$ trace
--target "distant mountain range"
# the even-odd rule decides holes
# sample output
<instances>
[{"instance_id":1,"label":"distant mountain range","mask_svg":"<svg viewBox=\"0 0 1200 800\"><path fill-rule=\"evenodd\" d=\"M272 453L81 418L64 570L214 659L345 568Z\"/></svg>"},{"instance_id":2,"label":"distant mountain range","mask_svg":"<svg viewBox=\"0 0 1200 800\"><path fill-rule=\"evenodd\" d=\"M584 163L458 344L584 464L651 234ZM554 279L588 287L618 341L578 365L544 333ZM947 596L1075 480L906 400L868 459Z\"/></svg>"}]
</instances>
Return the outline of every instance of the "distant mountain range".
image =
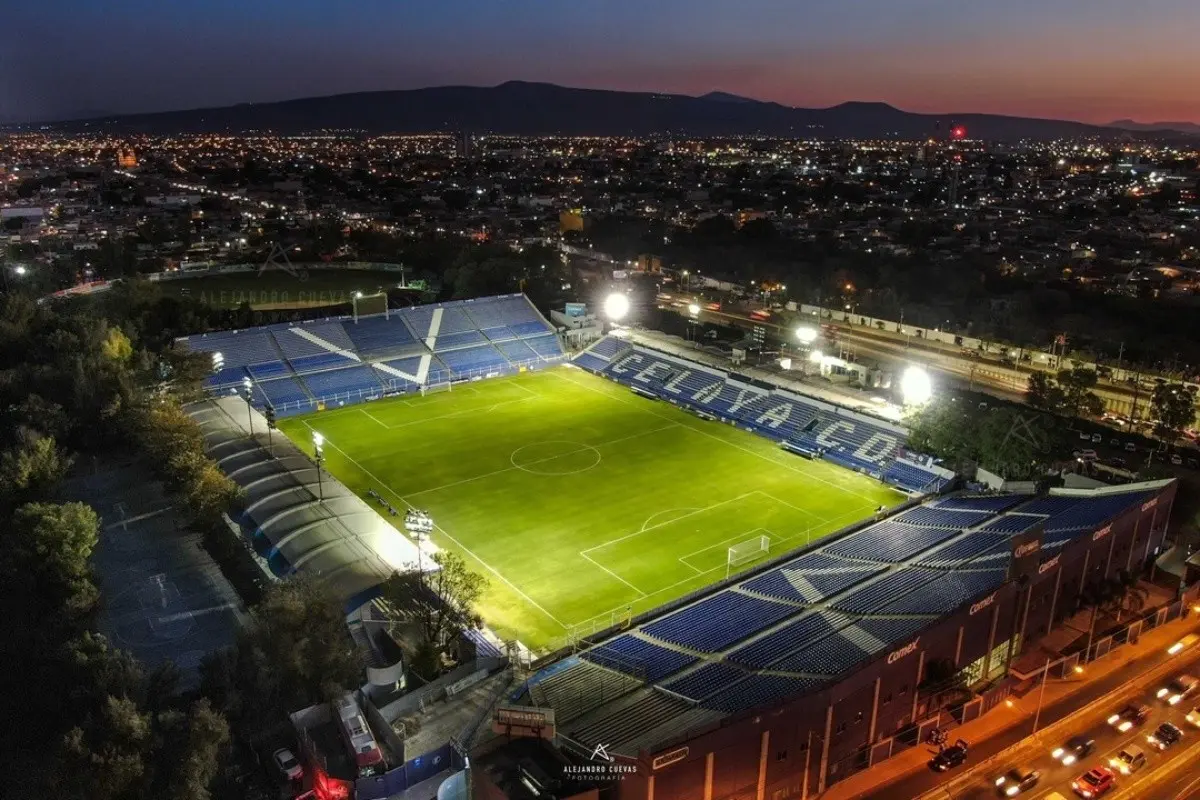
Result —
<instances>
[{"instance_id":1,"label":"distant mountain range","mask_svg":"<svg viewBox=\"0 0 1200 800\"><path fill-rule=\"evenodd\" d=\"M1128 119L1124 119L1109 123L1109 127L1133 131L1148 131L1152 132L1171 131L1195 135L1200 135L1200 125L1189 122L1167 122L1139 123Z\"/></svg>"},{"instance_id":2,"label":"distant mountain range","mask_svg":"<svg viewBox=\"0 0 1200 800\"><path fill-rule=\"evenodd\" d=\"M52 127L70 132L95 131L156 134L265 131L297 133L328 129L354 129L370 133L452 131L511 134L620 135L672 134L705 136L758 135L835 138L919 138L947 136L952 126L965 126L969 137L992 140L1047 139L1092 136L1112 138L1150 130L1135 123L1097 126L1077 122L970 113L920 114L902 111L885 103L851 102L824 109L795 108L716 91L700 97L673 94L579 89L542 83L510 82L493 87L448 86L412 90L369 92L171 112L104 116L54 123Z\"/></svg>"}]
</instances>

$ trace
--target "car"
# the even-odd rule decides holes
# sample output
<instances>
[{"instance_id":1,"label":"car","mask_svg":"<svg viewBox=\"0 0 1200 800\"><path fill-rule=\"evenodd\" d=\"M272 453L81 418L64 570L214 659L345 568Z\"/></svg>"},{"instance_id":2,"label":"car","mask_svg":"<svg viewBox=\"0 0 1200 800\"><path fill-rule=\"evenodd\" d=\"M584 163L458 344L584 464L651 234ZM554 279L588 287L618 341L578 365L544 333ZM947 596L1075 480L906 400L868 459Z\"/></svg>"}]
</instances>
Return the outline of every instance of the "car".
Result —
<instances>
[{"instance_id":1,"label":"car","mask_svg":"<svg viewBox=\"0 0 1200 800\"><path fill-rule=\"evenodd\" d=\"M1119 731L1123 733L1128 731L1136 725L1144 724L1150 713L1149 706L1142 704L1130 704L1111 716L1107 720L1108 724L1114 727Z\"/></svg>"},{"instance_id":2,"label":"car","mask_svg":"<svg viewBox=\"0 0 1200 800\"><path fill-rule=\"evenodd\" d=\"M1086 442L1091 442L1091 434L1085 431L1081 431L1079 434L1079 440Z\"/></svg>"},{"instance_id":3,"label":"car","mask_svg":"<svg viewBox=\"0 0 1200 800\"><path fill-rule=\"evenodd\" d=\"M1182 700L1192 695L1200 685L1200 681L1192 676L1184 674L1177 677L1161 688L1156 693L1156 697L1167 702L1171 705L1176 705Z\"/></svg>"},{"instance_id":4,"label":"car","mask_svg":"<svg viewBox=\"0 0 1200 800\"><path fill-rule=\"evenodd\" d=\"M1175 466L1183 466L1183 459L1180 455L1176 454L1172 454L1169 459L1171 464Z\"/></svg>"},{"instance_id":5,"label":"car","mask_svg":"<svg viewBox=\"0 0 1200 800\"><path fill-rule=\"evenodd\" d=\"M1183 731L1175 725L1169 722L1164 722L1151 734L1147 738L1148 742L1154 747L1161 751L1167 749L1180 741L1183 737Z\"/></svg>"},{"instance_id":6,"label":"car","mask_svg":"<svg viewBox=\"0 0 1200 800\"><path fill-rule=\"evenodd\" d=\"M968 756L968 743L960 739L953 745L943 749L927 763L929 768L936 772L943 772L963 764Z\"/></svg>"},{"instance_id":7,"label":"car","mask_svg":"<svg viewBox=\"0 0 1200 800\"><path fill-rule=\"evenodd\" d=\"M1097 433L1092 435L1091 439L1092 443L1097 444L1101 444L1103 441L1103 434Z\"/></svg>"},{"instance_id":8,"label":"car","mask_svg":"<svg viewBox=\"0 0 1200 800\"><path fill-rule=\"evenodd\" d=\"M1200 727L1200 706L1199 706L1192 709L1186 716L1186 721L1196 727Z\"/></svg>"},{"instance_id":9,"label":"car","mask_svg":"<svg viewBox=\"0 0 1200 800\"><path fill-rule=\"evenodd\" d=\"M1176 655L1195 646L1200 640L1200 635L1196 634L1188 634L1169 647L1167 651L1169 655Z\"/></svg>"},{"instance_id":10,"label":"car","mask_svg":"<svg viewBox=\"0 0 1200 800\"><path fill-rule=\"evenodd\" d=\"M1108 792L1115 785L1115 772L1103 766L1098 766L1081 775L1073 781L1071 785L1074 792L1087 800L1099 797Z\"/></svg>"},{"instance_id":11,"label":"car","mask_svg":"<svg viewBox=\"0 0 1200 800\"><path fill-rule=\"evenodd\" d=\"M1135 745L1130 744L1123 747L1114 757L1109 760L1110 765L1125 775L1131 775L1146 764L1146 754L1141 748Z\"/></svg>"},{"instance_id":12,"label":"car","mask_svg":"<svg viewBox=\"0 0 1200 800\"><path fill-rule=\"evenodd\" d=\"M1065 766L1069 766L1089 755L1095 749L1095 740L1084 736L1076 736L1068 740L1064 746L1055 749L1051 754L1054 759Z\"/></svg>"},{"instance_id":13,"label":"car","mask_svg":"<svg viewBox=\"0 0 1200 800\"><path fill-rule=\"evenodd\" d=\"M299 779L303 776L303 767L289 748L280 748L275 750L272 756L272 760L279 773L286 779L290 781L295 781Z\"/></svg>"},{"instance_id":14,"label":"car","mask_svg":"<svg viewBox=\"0 0 1200 800\"><path fill-rule=\"evenodd\" d=\"M999 794L1008 798L1030 790L1036 786L1040 778L1040 772L1028 766L1012 768L995 780L995 785Z\"/></svg>"},{"instance_id":15,"label":"car","mask_svg":"<svg viewBox=\"0 0 1200 800\"><path fill-rule=\"evenodd\" d=\"M1073 454L1076 459L1083 461L1094 461L1098 459L1098 453L1093 449L1082 449L1080 450L1076 450Z\"/></svg>"}]
</instances>

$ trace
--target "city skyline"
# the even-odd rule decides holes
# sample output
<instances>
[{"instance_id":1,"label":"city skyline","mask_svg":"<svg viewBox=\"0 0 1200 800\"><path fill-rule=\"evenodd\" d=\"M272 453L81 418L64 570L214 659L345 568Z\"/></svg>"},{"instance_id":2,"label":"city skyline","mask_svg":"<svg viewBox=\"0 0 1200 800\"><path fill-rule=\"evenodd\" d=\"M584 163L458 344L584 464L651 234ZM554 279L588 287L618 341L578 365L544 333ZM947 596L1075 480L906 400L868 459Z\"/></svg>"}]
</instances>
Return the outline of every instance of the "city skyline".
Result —
<instances>
[{"instance_id":1,"label":"city skyline","mask_svg":"<svg viewBox=\"0 0 1200 800\"><path fill-rule=\"evenodd\" d=\"M51 120L81 115L185 109L353 92L447 85L494 85L510 80L541 81L580 87L700 95L717 90L797 107L825 107L848 101L883 101L905 110L928 113L993 113L1105 123L1127 118L1142 122L1200 122L1200 103L1185 88L1200 77L1200 68L1188 55L1188 33L1200 20L1200 11L1179 0L1156 1L1154 20L1148 23L1143 8L1071 1L1051 5L1021 0L996 9L926 0L900 8L874 0L855 0L832 7L806 7L760 0L732 7L705 0L668 0L651 7L623 2L517 9L471 0L430 11L370 2L342 8L313 0L287 4L266 0L248 6L226 1L164 6L135 0L99 9L69 0L53 1L13 11L2 48L8 55L0 90L0 118L10 121Z\"/></svg>"}]
</instances>

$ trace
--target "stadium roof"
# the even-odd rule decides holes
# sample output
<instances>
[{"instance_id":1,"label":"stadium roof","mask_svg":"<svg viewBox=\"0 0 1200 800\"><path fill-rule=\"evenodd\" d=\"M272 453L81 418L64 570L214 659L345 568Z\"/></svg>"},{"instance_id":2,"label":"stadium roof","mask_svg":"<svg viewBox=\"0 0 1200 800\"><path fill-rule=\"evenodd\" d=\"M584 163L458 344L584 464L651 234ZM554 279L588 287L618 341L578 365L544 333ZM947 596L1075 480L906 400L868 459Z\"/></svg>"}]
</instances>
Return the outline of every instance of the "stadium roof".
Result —
<instances>
[{"instance_id":1,"label":"stadium roof","mask_svg":"<svg viewBox=\"0 0 1200 800\"><path fill-rule=\"evenodd\" d=\"M588 745L603 741L619 753L634 753L723 716L802 694L833 682L862 663L912 637L964 605L990 594L1009 580L1012 537L1043 523L1045 558L1071 539L1097 528L1158 493L1169 481L1084 492L1054 489L1049 496L961 495L918 506L817 546L588 649L534 675L527 684L532 702L558 709L560 729ZM598 697L619 697L589 706L578 701L590 685Z\"/></svg>"},{"instance_id":2,"label":"stadium roof","mask_svg":"<svg viewBox=\"0 0 1200 800\"><path fill-rule=\"evenodd\" d=\"M326 473L319 484L314 462L281 434L275 433L270 450L266 446L266 420L253 411L256 439L248 438L246 401L236 397L224 397L189 405L188 412L198 422L204 434L208 455L246 492L246 509L241 522L254 533L255 549L279 577L299 572L317 575L350 609L373 597L379 584L397 570L417 566L416 546L361 499Z\"/></svg>"}]
</instances>

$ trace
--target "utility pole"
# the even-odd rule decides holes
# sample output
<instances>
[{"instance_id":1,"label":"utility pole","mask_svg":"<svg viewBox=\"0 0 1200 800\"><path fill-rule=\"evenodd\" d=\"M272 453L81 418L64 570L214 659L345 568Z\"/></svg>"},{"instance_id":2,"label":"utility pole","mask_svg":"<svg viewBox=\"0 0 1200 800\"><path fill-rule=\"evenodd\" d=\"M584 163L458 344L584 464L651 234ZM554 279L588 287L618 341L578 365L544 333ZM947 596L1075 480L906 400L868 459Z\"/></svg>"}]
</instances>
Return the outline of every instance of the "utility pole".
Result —
<instances>
[{"instance_id":1,"label":"utility pole","mask_svg":"<svg viewBox=\"0 0 1200 800\"><path fill-rule=\"evenodd\" d=\"M1045 664L1039 695L1031 736L1036 734L1038 728L1044 695L1049 669L1051 665L1051 658L1048 656Z\"/></svg>"}]
</instances>

